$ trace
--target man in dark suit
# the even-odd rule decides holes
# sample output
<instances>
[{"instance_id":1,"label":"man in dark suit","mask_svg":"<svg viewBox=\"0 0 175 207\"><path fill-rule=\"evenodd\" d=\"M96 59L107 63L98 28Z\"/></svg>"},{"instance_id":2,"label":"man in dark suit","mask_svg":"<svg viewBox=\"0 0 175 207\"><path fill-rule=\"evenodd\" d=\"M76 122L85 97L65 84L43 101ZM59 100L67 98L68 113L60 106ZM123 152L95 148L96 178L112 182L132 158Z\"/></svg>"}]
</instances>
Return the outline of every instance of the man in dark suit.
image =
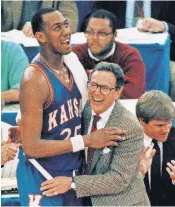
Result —
<instances>
[{"instance_id":1,"label":"man in dark suit","mask_svg":"<svg viewBox=\"0 0 175 207\"><path fill-rule=\"evenodd\" d=\"M175 128L171 128L172 124L172 120L175 116L175 109L173 105L172 101L169 96L160 91L150 91L143 94L138 101L136 108L136 114L140 122L143 127L145 135L145 145L153 142L156 149L156 153L153 159L152 163L151 168L145 176L145 183L148 195L152 206L175 206L175 201L174 197L175 193L175 186L172 181L174 177L174 165L175 155ZM166 169L168 165L169 169Z\"/></svg>"},{"instance_id":2,"label":"man in dark suit","mask_svg":"<svg viewBox=\"0 0 175 207\"><path fill-rule=\"evenodd\" d=\"M87 164L87 168L86 175L76 176L73 181L77 197L84 197L91 196L91 201L93 206L128 206L132 205L143 206L148 206L149 202L141 174L139 172L139 157L143 142L143 132L136 117L123 106L118 99L122 91L124 83L124 76L122 70L118 65L113 63L101 62L96 65L88 83L89 93L89 100L84 111L83 121L85 134L88 134L94 127L94 121L96 116L100 116L100 120L97 120L96 129L99 129L109 127L116 127L122 129L127 129L124 140L120 142L117 147L108 147L100 149L88 149ZM53 179L45 181L41 186L44 195L50 196L54 196L56 191L57 194L64 193L71 188L71 184L72 178L64 177L57 177Z\"/></svg>"}]
</instances>

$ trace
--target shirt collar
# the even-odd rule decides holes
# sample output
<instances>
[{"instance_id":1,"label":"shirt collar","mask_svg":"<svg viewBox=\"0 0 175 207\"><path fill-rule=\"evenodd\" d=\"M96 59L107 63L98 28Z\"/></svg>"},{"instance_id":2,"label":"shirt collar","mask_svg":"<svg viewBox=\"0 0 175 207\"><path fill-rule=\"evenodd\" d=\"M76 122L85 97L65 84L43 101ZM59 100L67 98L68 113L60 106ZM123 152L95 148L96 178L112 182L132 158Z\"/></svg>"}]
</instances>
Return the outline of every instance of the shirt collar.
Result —
<instances>
[{"instance_id":1,"label":"shirt collar","mask_svg":"<svg viewBox=\"0 0 175 207\"><path fill-rule=\"evenodd\" d=\"M116 45L114 42L111 50L103 59L104 60L113 55L115 51ZM93 55L89 48L88 49L88 53L91 59L94 59L96 61L101 61Z\"/></svg>"},{"instance_id":2,"label":"shirt collar","mask_svg":"<svg viewBox=\"0 0 175 207\"><path fill-rule=\"evenodd\" d=\"M144 146L146 147L151 145L152 139L153 138L151 138L147 135L144 133Z\"/></svg>"},{"instance_id":3,"label":"shirt collar","mask_svg":"<svg viewBox=\"0 0 175 207\"><path fill-rule=\"evenodd\" d=\"M99 115L104 122L105 120L106 124L110 116L115 105L115 101L111 106L112 107L110 107L104 112L100 114ZM94 111L92 109L92 116L95 115L96 115Z\"/></svg>"}]
</instances>

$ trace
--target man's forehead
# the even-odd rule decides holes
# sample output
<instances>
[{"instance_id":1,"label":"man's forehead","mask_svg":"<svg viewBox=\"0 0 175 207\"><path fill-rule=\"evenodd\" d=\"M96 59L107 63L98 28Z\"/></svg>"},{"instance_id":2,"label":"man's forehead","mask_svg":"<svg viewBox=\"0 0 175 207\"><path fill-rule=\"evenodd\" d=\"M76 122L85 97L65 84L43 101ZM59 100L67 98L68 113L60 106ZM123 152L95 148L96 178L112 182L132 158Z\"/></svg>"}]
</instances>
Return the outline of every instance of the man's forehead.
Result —
<instances>
[{"instance_id":1,"label":"man's forehead","mask_svg":"<svg viewBox=\"0 0 175 207\"><path fill-rule=\"evenodd\" d=\"M99 77L100 76L107 76L105 75L110 76L114 76L113 72L105 70L96 70L98 71L94 71L92 75L92 77L95 76Z\"/></svg>"},{"instance_id":2,"label":"man's forehead","mask_svg":"<svg viewBox=\"0 0 175 207\"><path fill-rule=\"evenodd\" d=\"M95 81L97 80L101 82L102 83L104 83L104 85L111 84L113 84L116 80L116 78L114 74L110 71L100 70L102 71L95 71L92 75L91 80Z\"/></svg>"},{"instance_id":3,"label":"man's forehead","mask_svg":"<svg viewBox=\"0 0 175 207\"><path fill-rule=\"evenodd\" d=\"M109 27L107 26L111 27L110 22L110 20L108 19L96 18L92 18L89 20L88 27L95 27L93 26L98 27L106 28L106 26Z\"/></svg>"},{"instance_id":4,"label":"man's forehead","mask_svg":"<svg viewBox=\"0 0 175 207\"><path fill-rule=\"evenodd\" d=\"M43 15L43 21L46 23L59 23L60 21L60 23L66 19L59 11L55 11L53 12L47 13Z\"/></svg>"},{"instance_id":5,"label":"man's forehead","mask_svg":"<svg viewBox=\"0 0 175 207\"><path fill-rule=\"evenodd\" d=\"M168 120L151 120L150 123L152 122L152 124L157 125L164 125L168 124L172 122L172 119Z\"/></svg>"}]
</instances>

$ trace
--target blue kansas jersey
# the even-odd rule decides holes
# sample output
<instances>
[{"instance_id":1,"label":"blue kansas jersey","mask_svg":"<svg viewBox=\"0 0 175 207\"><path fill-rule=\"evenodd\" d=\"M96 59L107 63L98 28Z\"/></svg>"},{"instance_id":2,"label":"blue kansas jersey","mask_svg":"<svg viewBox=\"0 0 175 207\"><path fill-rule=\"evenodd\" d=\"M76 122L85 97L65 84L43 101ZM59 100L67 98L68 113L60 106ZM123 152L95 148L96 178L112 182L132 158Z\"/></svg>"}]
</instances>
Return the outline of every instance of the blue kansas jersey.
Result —
<instances>
[{"instance_id":1,"label":"blue kansas jersey","mask_svg":"<svg viewBox=\"0 0 175 207\"><path fill-rule=\"evenodd\" d=\"M72 83L70 88L68 88L56 78L56 77L47 67L44 63L35 60L33 66L39 69L44 75L48 83L50 90L51 99L49 103L44 106L43 113L43 125L42 129L41 138L47 140L61 140L70 139L70 137L75 136L81 134L81 115L80 113L81 95L71 74L71 79ZM51 197L43 196L41 190L40 192L41 183L46 180L41 174L26 158L24 154L22 149L20 149L19 156L19 162L17 172L18 190L19 190L21 206L64 206L82 206L82 202L81 198L77 198L74 190L71 190L63 194ZM60 176L72 176L73 169L80 169L82 161L81 152L76 153L67 153L60 155L44 158L36 159L53 177ZM81 173L78 170L77 174Z\"/></svg>"}]
</instances>

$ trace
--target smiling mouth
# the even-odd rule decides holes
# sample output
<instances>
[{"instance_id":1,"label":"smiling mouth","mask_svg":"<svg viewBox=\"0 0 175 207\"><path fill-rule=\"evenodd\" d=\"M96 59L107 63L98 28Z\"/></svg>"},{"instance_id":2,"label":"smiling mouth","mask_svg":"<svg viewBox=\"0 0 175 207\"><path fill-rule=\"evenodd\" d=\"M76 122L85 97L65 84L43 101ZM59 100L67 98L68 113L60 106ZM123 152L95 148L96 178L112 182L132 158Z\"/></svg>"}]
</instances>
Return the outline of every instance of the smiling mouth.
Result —
<instances>
[{"instance_id":1,"label":"smiling mouth","mask_svg":"<svg viewBox=\"0 0 175 207\"><path fill-rule=\"evenodd\" d=\"M70 38L66 38L66 39L61 41L61 45L62 44L70 45Z\"/></svg>"},{"instance_id":2,"label":"smiling mouth","mask_svg":"<svg viewBox=\"0 0 175 207\"><path fill-rule=\"evenodd\" d=\"M164 133L159 135L163 136L167 136L169 134L167 133Z\"/></svg>"},{"instance_id":3,"label":"smiling mouth","mask_svg":"<svg viewBox=\"0 0 175 207\"><path fill-rule=\"evenodd\" d=\"M97 99L93 98L93 100L95 103L99 103L103 102L103 99Z\"/></svg>"}]
</instances>

